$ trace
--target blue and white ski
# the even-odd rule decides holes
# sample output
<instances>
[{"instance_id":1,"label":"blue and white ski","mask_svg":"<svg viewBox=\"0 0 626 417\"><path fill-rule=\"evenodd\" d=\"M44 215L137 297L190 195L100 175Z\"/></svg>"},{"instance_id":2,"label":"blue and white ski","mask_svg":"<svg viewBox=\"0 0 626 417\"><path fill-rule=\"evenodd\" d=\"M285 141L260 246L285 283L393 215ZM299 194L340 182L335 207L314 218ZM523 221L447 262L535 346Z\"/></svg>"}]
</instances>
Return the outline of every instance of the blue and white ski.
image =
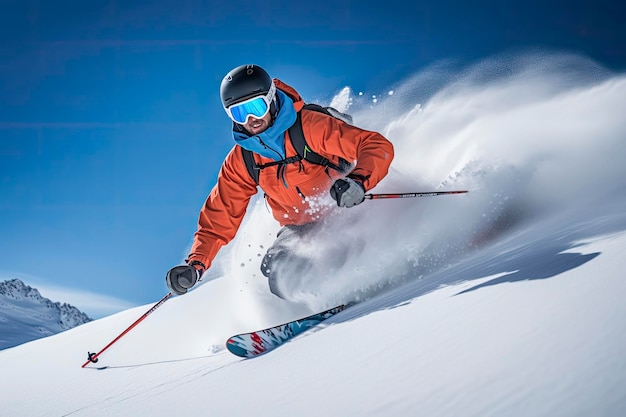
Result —
<instances>
[{"instance_id":1,"label":"blue and white ski","mask_svg":"<svg viewBox=\"0 0 626 417\"><path fill-rule=\"evenodd\" d=\"M242 357L248 358L257 356L268 352L276 348L295 337L303 333L327 319L346 309L350 305L346 304L334 307L325 311L269 328L257 331L235 335L229 338L226 343L227 349L233 354Z\"/></svg>"}]
</instances>

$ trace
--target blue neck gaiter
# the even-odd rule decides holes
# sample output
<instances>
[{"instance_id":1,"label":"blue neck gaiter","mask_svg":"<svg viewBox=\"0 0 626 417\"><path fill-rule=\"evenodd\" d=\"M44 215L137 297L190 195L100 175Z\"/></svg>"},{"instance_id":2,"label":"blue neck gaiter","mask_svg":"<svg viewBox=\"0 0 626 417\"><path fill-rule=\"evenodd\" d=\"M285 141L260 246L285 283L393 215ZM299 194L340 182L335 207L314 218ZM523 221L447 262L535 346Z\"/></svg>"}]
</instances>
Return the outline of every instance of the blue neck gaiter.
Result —
<instances>
[{"instance_id":1,"label":"blue neck gaiter","mask_svg":"<svg viewBox=\"0 0 626 417\"><path fill-rule=\"evenodd\" d=\"M276 95L278 102L278 112L274 123L266 130L258 135L250 136L243 132L233 131L233 138L237 144L248 150L275 161L279 161L285 158L285 141L284 134L296 121L297 115L293 105L293 100L280 90L276 90Z\"/></svg>"}]
</instances>

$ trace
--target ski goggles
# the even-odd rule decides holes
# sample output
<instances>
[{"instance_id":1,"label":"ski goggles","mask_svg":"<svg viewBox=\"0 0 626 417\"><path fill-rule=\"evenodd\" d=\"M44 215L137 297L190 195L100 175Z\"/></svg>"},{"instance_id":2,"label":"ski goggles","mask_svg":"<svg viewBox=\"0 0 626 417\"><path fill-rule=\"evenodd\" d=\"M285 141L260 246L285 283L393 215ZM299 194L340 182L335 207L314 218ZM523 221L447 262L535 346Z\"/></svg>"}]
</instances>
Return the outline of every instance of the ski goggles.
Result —
<instances>
[{"instance_id":1,"label":"ski goggles","mask_svg":"<svg viewBox=\"0 0 626 417\"><path fill-rule=\"evenodd\" d=\"M274 98L276 92L276 88L273 82L272 83L269 90L266 95L257 96L232 105L225 109L229 117L235 122L242 125L246 123L250 117L253 117L259 119L263 118L269 112L271 103Z\"/></svg>"}]
</instances>

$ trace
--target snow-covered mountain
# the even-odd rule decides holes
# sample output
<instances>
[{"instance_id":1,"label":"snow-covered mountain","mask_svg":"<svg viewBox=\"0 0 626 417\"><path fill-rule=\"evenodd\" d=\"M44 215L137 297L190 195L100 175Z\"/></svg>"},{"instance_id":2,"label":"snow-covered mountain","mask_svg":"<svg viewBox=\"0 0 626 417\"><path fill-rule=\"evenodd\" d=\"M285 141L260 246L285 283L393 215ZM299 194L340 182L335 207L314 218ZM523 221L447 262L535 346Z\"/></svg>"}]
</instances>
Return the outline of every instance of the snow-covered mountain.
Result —
<instances>
[{"instance_id":1,"label":"snow-covered mountain","mask_svg":"<svg viewBox=\"0 0 626 417\"><path fill-rule=\"evenodd\" d=\"M12 279L0 283L0 350L61 332L93 320L75 307L66 303L54 302L42 296L37 289L30 287L18 279Z\"/></svg>"},{"instance_id":2,"label":"snow-covered mountain","mask_svg":"<svg viewBox=\"0 0 626 417\"><path fill-rule=\"evenodd\" d=\"M251 206L238 237L219 256L200 284L184 296L171 298L109 348L96 363L82 368L89 352L98 352L152 307L148 305L130 309L59 334L0 351L0 414L13 417L64 416L276 416L589 417L620 417L626 415L626 170L626 75L609 73L577 57L537 56L511 61L494 59L459 72L435 67L418 74L404 86L395 86L390 100L352 112L356 123L385 132L397 149L392 171L375 192L425 191L436 188L468 188L469 194L425 199L372 200L345 211L326 244L361 245L342 269L313 277L293 276L293 295L300 303L283 302L270 294L258 267L260 256L278 229L260 198ZM244 361L225 350L224 341L234 333L267 327L355 297L364 301L268 354ZM437 89L429 98L420 93Z\"/></svg>"}]
</instances>

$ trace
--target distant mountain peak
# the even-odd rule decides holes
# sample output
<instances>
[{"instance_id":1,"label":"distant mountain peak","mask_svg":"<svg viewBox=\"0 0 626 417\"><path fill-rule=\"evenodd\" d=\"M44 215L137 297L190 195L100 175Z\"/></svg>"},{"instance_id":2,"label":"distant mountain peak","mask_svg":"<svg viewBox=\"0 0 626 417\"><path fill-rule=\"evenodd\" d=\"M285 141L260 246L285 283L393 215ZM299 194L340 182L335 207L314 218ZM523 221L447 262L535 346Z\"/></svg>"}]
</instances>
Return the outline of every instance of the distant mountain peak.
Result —
<instances>
[{"instance_id":1,"label":"distant mountain peak","mask_svg":"<svg viewBox=\"0 0 626 417\"><path fill-rule=\"evenodd\" d=\"M12 279L0 283L0 294L5 296L16 300L20 300L28 298L40 301L45 299L41 295L38 290L27 285L19 279Z\"/></svg>"},{"instance_id":2,"label":"distant mountain peak","mask_svg":"<svg viewBox=\"0 0 626 417\"><path fill-rule=\"evenodd\" d=\"M38 290L16 278L0 282L0 349L6 348L61 332L93 320L77 308L67 303L54 302L42 296Z\"/></svg>"}]
</instances>

